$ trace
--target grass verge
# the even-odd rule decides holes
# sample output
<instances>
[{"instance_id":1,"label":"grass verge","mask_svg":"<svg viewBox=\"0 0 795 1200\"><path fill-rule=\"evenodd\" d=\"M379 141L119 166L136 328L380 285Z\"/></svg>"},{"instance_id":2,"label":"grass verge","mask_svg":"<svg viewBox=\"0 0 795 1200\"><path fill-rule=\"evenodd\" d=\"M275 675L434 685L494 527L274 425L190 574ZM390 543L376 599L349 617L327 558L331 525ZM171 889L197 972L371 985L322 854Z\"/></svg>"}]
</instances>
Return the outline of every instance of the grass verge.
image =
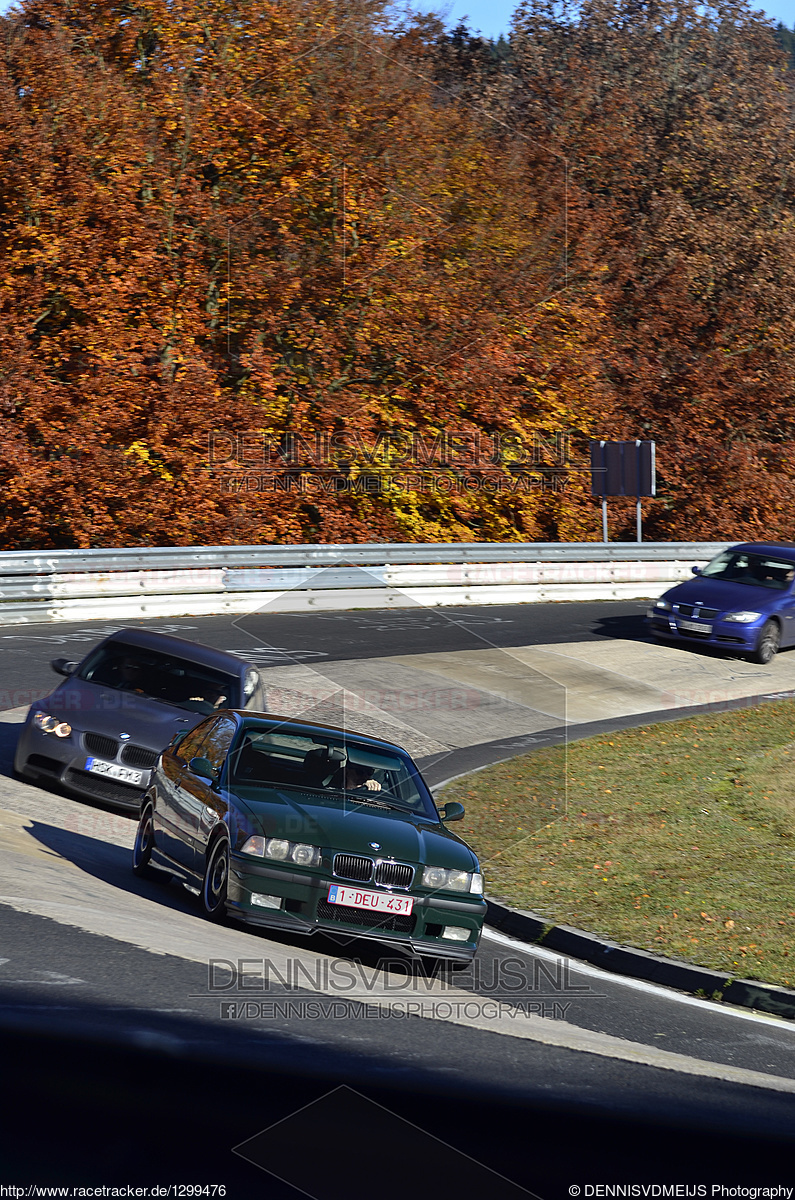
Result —
<instances>
[{"instance_id":1,"label":"grass verge","mask_svg":"<svg viewBox=\"0 0 795 1200\"><path fill-rule=\"evenodd\" d=\"M514 907L533 910L551 922L572 925L625 944L725 972L728 978L752 978L795 988L795 739L795 701L781 701L741 710L632 729L518 757L459 780L445 788L439 802L457 799L466 805L466 817L456 828L481 857L488 894Z\"/></svg>"}]
</instances>

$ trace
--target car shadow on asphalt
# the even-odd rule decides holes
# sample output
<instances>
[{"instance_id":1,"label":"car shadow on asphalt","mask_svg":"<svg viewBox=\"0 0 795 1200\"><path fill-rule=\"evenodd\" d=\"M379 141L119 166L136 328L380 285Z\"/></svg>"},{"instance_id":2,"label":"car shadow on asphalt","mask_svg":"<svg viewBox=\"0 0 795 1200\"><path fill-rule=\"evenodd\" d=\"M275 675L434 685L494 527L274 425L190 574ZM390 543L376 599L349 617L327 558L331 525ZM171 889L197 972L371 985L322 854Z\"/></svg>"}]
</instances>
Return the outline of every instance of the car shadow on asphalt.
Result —
<instances>
[{"instance_id":1,"label":"car shadow on asphalt","mask_svg":"<svg viewBox=\"0 0 795 1200\"><path fill-rule=\"evenodd\" d=\"M119 815L77 804L68 829L33 819L26 830L41 846L78 867L82 871L122 892L152 900L163 906L165 916L168 910L195 916L197 923L204 921L197 899L175 880L164 873L163 879L139 879L131 872L131 849L102 838L103 826L111 835ZM254 939L273 942L300 951L310 950L337 959L355 960L368 968L382 970L405 977L453 977L458 968L433 960L413 959L398 946L391 947L341 931L331 936L319 933L309 936L251 926L229 919L228 928L249 934Z\"/></svg>"},{"instance_id":2,"label":"car shadow on asphalt","mask_svg":"<svg viewBox=\"0 0 795 1200\"><path fill-rule=\"evenodd\" d=\"M599 635L624 640L649 640L645 615L645 611L636 614L608 615L601 617L594 621L593 632Z\"/></svg>"},{"instance_id":3,"label":"car shadow on asphalt","mask_svg":"<svg viewBox=\"0 0 795 1200\"><path fill-rule=\"evenodd\" d=\"M600 617L594 626L595 631L603 636L623 640L632 640L653 645L663 646L680 651L686 654L722 661L748 661L743 654L731 652L728 648L722 649L712 646L707 646L695 639L691 642L670 640L664 637L655 637L650 634L645 617L641 614L634 616L610 616ZM784 655L795 647L786 647L777 652Z\"/></svg>"},{"instance_id":4,"label":"car shadow on asphalt","mask_svg":"<svg viewBox=\"0 0 795 1200\"><path fill-rule=\"evenodd\" d=\"M134 825L121 813L96 808L90 804L84 805L78 801L66 819L66 827L54 825L32 818L27 827L28 834L53 854L71 863L87 875L106 883L120 891L154 900L175 911L189 912L193 910L192 898L186 890L173 884L169 876L164 875L162 880L140 880L131 873L131 848L116 843L120 829L125 831L128 826L131 842Z\"/></svg>"},{"instance_id":5,"label":"car shadow on asphalt","mask_svg":"<svg viewBox=\"0 0 795 1200\"><path fill-rule=\"evenodd\" d=\"M22 722L0 721L0 774L13 778L13 763L16 747L22 727Z\"/></svg>"}]
</instances>

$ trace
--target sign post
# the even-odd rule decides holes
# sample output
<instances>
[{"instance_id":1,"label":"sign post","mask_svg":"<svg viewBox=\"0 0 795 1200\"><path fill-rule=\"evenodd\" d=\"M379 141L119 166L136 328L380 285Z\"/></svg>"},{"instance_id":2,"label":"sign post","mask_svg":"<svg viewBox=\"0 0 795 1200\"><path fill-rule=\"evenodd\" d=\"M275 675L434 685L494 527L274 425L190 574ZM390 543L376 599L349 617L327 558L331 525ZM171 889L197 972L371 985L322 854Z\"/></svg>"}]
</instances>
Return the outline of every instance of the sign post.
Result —
<instances>
[{"instance_id":1,"label":"sign post","mask_svg":"<svg viewBox=\"0 0 795 1200\"><path fill-rule=\"evenodd\" d=\"M607 505L607 496L636 496L636 541L642 542L642 520L641 497L656 495L656 480L655 441L636 440L632 441L590 441L591 472L591 494L602 498L602 520L603 542L608 542Z\"/></svg>"}]
</instances>

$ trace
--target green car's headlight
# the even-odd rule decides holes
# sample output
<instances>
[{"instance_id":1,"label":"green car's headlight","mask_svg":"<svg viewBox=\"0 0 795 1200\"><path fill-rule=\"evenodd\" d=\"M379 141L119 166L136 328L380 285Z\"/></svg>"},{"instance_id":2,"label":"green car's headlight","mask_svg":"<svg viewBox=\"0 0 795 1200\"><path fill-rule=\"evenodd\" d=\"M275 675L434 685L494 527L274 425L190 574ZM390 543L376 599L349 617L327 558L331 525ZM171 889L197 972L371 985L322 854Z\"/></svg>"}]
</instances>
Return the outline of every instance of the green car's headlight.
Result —
<instances>
[{"instance_id":1,"label":"green car's headlight","mask_svg":"<svg viewBox=\"0 0 795 1200\"><path fill-rule=\"evenodd\" d=\"M469 873L461 871L449 871L447 880L445 885L448 889L456 891L469 891L470 877Z\"/></svg>"},{"instance_id":2,"label":"green car's headlight","mask_svg":"<svg viewBox=\"0 0 795 1200\"><path fill-rule=\"evenodd\" d=\"M240 852L282 862L290 861L300 866L319 866L321 861L321 851L319 847L303 843L293 843L285 839L269 838L255 835L248 838L241 848Z\"/></svg>"},{"instance_id":3,"label":"green car's headlight","mask_svg":"<svg viewBox=\"0 0 795 1200\"><path fill-rule=\"evenodd\" d=\"M482 876L458 870L429 866L423 869L422 886L436 890L442 889L460 892L471 892L475 894L482 894L483 888Z\"/></svg>"},{"instance_id":4,"label":"green car's headlight","mask_svg":"<svg viewBox=\"0 0 795 1200\"><path fill-rule=\"evenodd\" d=\"M295 844L292 849L290 855L291 860L296 863L303 866L311 866L315 865L319 862L320 850L316 847L309 844Z\"/></svg>"},{"instance_id":5,"label":"green car's headlight","mask_svg":"<svg viewBox=\"0 0 795 1200\"><path fill-rule=\"evenodd\" d=\"M422 886L430 888L440 888L444 886L446 882L447 872L444 868L426 867L423 872L422 881Z\"/></svg>"},{"instance_id":6,"label":"green car's headlight","mask_svg":"<svg viewBox=\"0 0 795 1200\"><path fill-rule=\"evenodd\" d=\"M266 839L264 852L265 856L271 859L279 861L283 861L287 859L290 852L290 842L285 839Z\"/></svg>"}]
</instances>

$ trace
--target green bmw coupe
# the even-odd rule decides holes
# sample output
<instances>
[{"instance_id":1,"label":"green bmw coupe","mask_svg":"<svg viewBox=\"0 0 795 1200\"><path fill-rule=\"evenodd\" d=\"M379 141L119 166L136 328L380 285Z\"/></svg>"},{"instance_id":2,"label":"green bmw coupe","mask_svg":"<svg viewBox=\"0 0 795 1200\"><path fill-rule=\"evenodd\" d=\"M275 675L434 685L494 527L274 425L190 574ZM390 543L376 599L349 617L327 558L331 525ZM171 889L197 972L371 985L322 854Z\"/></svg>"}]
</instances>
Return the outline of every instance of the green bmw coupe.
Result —
<instances>
[{"instance_id":1,"label":"green bmw coupe","mask_svg":"<svg viewBox=\"0 0 795 1200\"><path fill-rule=\"evenodd\" d=\"M248 711L222 710L173 740L160 757L143 800L133 855L133 870L138 876L167 872L199 894L205 915L213 921L229 916L253 924L303 935L321 931L396 943L415 954L466 962L475 955L486 910L478 861L472 849L446 826L464 815L463 805L451 802L439 811L415 764L405 751L392 744L341 730Z\"/></svg>"}]
</instances>

